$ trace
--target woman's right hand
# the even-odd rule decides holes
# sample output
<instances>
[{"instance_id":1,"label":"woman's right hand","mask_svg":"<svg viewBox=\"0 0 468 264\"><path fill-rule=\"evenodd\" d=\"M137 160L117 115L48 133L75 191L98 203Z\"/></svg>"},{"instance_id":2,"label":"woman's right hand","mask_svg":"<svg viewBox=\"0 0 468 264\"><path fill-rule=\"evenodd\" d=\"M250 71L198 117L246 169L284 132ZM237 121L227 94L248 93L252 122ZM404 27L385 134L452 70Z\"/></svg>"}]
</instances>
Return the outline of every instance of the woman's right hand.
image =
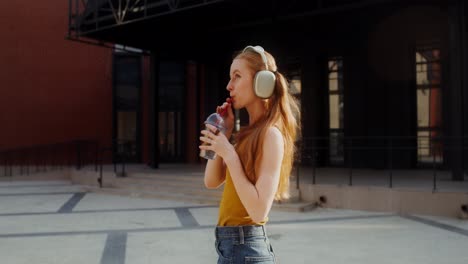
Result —
<instances>
[{"instance_id":1,"label":"woman's right hand","mask_svg":"<svg viewBox=\"0 0 468 264\"><path fill-rule=\"evenodd\" d=\"M230 137L233 131L234 125L234 113L232 109L231 99L227 97L226 102L225 102L220 106L217 107L216 112L222 116L224 120L224 123L226 130L225 134L227 138L231 138Z\"/></svg>"}]
</instances>

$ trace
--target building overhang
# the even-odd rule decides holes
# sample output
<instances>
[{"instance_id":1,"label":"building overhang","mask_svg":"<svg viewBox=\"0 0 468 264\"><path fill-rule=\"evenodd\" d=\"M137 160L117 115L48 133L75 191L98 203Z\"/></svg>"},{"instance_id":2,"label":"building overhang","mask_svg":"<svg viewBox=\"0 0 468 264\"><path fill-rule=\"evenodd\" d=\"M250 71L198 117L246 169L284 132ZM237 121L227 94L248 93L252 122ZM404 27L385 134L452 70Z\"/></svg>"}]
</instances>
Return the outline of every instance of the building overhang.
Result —
<instances>
[{"instance_id":1,"label":"building overhang","mask_svg":"<svg viewBox=\"0 0 468 264\"><path fill-rule=\"evenodd\" d=\"M145 50L169 51L173 54L191 54L195 51L217 51L225 48L230 50L233 46L242 45L244 41L251 41L269 39L281 39L278 35L293 30L300 32L301 28L311 26L303 24L304 20L319 19L326 22L327 18L335 14L354 13L357 18L360 12L374 8L384 8L389 6L406 5L413 3L428 4L436 4L447 3L442 0L318 0L310 1L292 0L288 1L260 0L251 1L247 0L69 0L69 27L68 38L72 40L82 40L100 43L120 44ZM314 27L321 27L317 23Z\"/></svg>"}]
</instances>

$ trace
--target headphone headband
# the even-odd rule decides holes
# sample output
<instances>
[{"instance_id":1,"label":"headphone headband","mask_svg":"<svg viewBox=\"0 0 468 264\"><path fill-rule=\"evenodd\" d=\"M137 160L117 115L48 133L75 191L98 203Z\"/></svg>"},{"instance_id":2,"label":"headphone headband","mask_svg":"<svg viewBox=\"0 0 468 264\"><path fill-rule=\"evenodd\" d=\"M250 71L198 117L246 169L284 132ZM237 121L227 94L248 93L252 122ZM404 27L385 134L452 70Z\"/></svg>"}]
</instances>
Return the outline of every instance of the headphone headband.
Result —
<instances>
[{"instance_id":1,"label":"headphone headband","mask_svg":"<svg viewBox=\"0 0 468 264\"><path fill-rule=\"evenodd\" d=\"M263 47L256 45L258 46L248 46L244 48L243 53L247 51L247 50L251 50L257 53L261 56L266 68L267 71L268 69L267 59Z\"/></svg>"}]
</instances>

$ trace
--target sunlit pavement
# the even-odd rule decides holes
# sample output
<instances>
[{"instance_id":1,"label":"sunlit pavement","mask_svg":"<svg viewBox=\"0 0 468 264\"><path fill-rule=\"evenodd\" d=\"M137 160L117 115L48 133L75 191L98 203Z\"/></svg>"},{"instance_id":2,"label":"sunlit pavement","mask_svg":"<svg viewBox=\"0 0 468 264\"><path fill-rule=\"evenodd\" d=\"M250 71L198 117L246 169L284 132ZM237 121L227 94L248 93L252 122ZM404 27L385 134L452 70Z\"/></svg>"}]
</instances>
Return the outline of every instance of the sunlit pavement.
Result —
<instances>
[{"instance_id":1,"label":"sunlit pavement","mask_svg":"<svg viewBox=\"0 0 468 264\"><path fill-rule=\"evenodd\" d=\"M41 263L110 263L114 264L129 263L216 263L217 258L214 246L214 227L217 216L217 207L191 203L87 193L80 186L72 185L66 181L0 182L0 264ZM468 263L468 221L450 218L410 215L403 216L394 214L344 210L318 209L307 213L300 213L272 211L267 229L279 262L288 264L301 263L348 263L400 263L423 264Z\"/></svg>"}]
</instances>

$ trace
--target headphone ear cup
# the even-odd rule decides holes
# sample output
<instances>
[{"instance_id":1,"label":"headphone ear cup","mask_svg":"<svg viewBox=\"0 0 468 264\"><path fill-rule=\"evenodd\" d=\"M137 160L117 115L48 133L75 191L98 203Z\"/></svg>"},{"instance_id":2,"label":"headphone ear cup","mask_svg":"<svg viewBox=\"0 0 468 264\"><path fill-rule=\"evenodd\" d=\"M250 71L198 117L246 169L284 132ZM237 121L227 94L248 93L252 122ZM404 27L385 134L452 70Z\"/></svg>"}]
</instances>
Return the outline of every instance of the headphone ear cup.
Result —
<instances>
[{"instance_id":1,"label":"headphone ear cup","mask_svg":"<svg viewBox=\"0 0 468 264\"><path fill-rule=\"evenodd\" d=\"M255 94L259 97L263 99L266 99L270 97L273 93L276 82L276 77L273 72L264 70L257 72L254 78L254 82L253 86Z\"/></svg>"}]
</instances>

